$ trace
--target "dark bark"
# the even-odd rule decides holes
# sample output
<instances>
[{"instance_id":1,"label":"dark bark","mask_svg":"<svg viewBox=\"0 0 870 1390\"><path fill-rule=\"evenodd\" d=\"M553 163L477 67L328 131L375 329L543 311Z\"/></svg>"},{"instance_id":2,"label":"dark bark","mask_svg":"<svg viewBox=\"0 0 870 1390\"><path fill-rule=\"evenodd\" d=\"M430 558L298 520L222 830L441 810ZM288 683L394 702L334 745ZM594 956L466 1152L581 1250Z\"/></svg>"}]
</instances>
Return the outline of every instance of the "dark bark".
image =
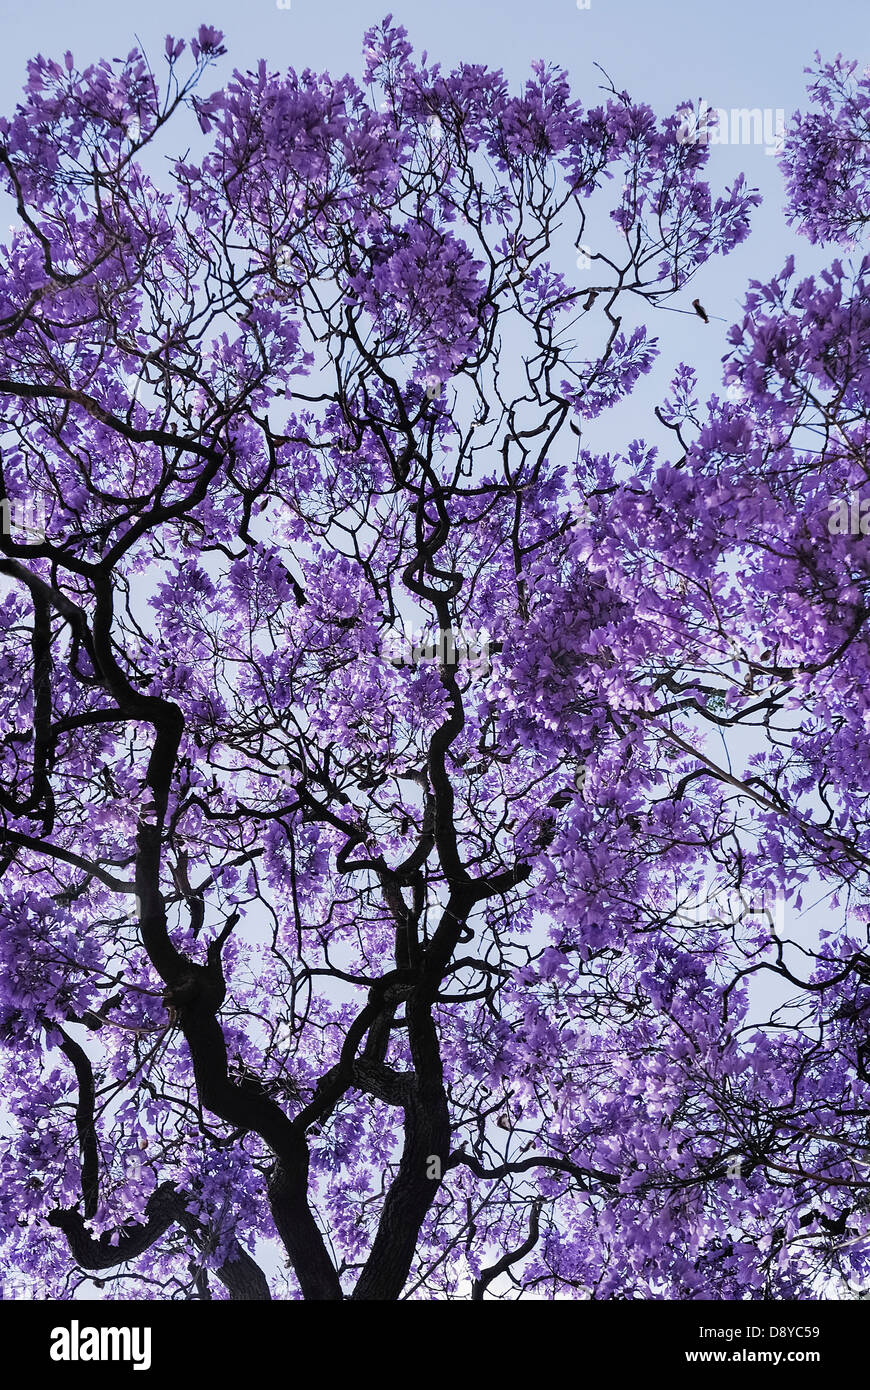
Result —
<instances>
[{"instance_id":1,"label":"dark bark","mask_svg":"<svg viewBox=\"0 0 870 1390\"><path fill-rule=\"evenodd\" d=\"M446 1166L450 1147L450 1124L438 1038L428 998L409 998L406 1007L415 1075L404 1110L404 1146L398 1173L385 1199L378 1229L368 1258L352 1295L354 1301L397 1300L408 1278L421 1227L434 1200Z\"/></svg>"},{"instance_id":2,"label":"dark bark","mask_svg":"<svg viewBox=\"0 0 870 1390\"><path fill-rule=\"evenodd\" d=\"M63 1231L74 1259L84 1269L97 1272L112 1269L144 1253L174 1224L179 1224L200 1251L206 1247L209 1237L199 1221L187 1209L189 1195L176 1190L172 1183L163 1183L153 1193L146 1206L146 1220L142 1223L123 1226L117 1243L112 1244L110 1232L95 1238L86 1228L84 1219L79 1212L57 1209L49 1214L49 1223ZM262 1269L233 1237L229 1257L214 1272L230 1293L232 1301L261 1301L270 1299L268 1283Z\"/></svg>"},{"instance_id":3,"label":"dark bark","mask_svg":"<svg viewBox=\"0 0 870 1390\"><path fill-rule=\"evenodd\" d=\"M99 1172L97 1139L94 1123L95 1089L93 1072L90 1061L83 1049L63 1029L58 1027L61 1040L61 1049L73 1065L78 1083L79 1097L76 1109L76 1126L81 1154L81 1185L85 1217L90 1218L96 1213L98 1202Z\"/></svg>"},{"instance_id":4,"label":"dark bark","mask_svg":"<svg viewBox=\"0 0 870 1390\"><path fill-rule=\"evenodd\" d=\"M514 1250L506 1253L493 1265L482 1271L480 1277L474 1281L472 1289L472 1301L482 1301L487 1287L500 1275L508 1270L512 1265L531 1253L537 1243L539 1236L539 1221L541 1202L537 1201L532 1204L529 1222L529 1232L527 1238Z\"/></svg>"}]
</instances>

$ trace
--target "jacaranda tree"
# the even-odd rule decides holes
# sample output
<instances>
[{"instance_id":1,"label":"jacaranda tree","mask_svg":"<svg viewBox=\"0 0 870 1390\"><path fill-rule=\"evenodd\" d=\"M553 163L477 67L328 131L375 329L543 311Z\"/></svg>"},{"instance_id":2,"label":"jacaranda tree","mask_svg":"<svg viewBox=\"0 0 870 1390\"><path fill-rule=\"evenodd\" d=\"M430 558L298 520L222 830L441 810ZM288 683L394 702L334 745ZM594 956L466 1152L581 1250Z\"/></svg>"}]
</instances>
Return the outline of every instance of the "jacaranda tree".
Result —
<instances>
[{"instance_id":1,"label":"jacaranda tree","mask_svg":"<svg viewBox=\"0 0 870 1390\"><path fill-rule=\"evenodd\" d=\"M610 85L592 109L573 99L565 75L538 63L520 94L483 66L429 67L390 19L366 35L366 83L258 66L205 96L203 77L225 50L208 26L188 45L169 37L160 80L141 51L86 67L35 58L21 106L0 125L1 178L14 226L0 256L0 606L0 805L3 1262L60 1298L92 1279L107 1297L362 1300L485 1298L816 1298L863 1281L870 1225L870 753L870 543L860 526L870 444L870 260L836 261L818 277L753 284L725 351L721 391L702 401L694 368L681 363L638 440L620 406L659 354L646 325L669 303L698 336L717 333L688 307L696 272L746 238L756 194L745 182L710 191L711 148ZM782 153L794 239L857 241L870 219L870 79L843 62L815 70L811 113L793 121Z\"/></svg>"}]
</instances>

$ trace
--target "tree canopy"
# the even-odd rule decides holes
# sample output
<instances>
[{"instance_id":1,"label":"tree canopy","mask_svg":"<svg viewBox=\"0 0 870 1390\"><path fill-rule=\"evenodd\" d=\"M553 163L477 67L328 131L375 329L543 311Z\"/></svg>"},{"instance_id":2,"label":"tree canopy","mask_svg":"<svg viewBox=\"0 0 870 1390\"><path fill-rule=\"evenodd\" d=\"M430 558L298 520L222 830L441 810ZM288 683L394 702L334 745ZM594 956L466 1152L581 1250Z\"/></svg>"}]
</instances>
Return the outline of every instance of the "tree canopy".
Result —
<instances>
[{"instance_id":1,"label":"tree canopy","mask_svg":"<svg viewBox=\"0 0 870 1390\"><path fill-rule=\"evenodd\" d=\"M773 281L748 286L742 319L723 337L723 387L707 399L685 361L636 438L638 388L661 354L649 324L667 307L690 308L696 272L746 239L758 195L743 178L717 190L710 146L607 82L600 105L581 105L563 72L537 63L521 92L481 65L442 72L389 18L365 35L365 81L259 66L204 94L223 36L205 25L189 44L168 37L161 77L137 47L122 61L32 60L21 106L0 124L0 173L15 225L0 255L0 493L9 501L0 538L0 1073L7 1135L0 1153L3 1259L61 1299L91 1279L110 1297L251 1299L812 1298L862 1285L870 1224L870 805L870 542L860 526L870 458L870 262L860 247L870 215L870 76L843 59L814 67L808 111L791 121L781 156L794 251ZM839 253L821 273L799 273L800 237Z\"/></svg>"}]
</instances>

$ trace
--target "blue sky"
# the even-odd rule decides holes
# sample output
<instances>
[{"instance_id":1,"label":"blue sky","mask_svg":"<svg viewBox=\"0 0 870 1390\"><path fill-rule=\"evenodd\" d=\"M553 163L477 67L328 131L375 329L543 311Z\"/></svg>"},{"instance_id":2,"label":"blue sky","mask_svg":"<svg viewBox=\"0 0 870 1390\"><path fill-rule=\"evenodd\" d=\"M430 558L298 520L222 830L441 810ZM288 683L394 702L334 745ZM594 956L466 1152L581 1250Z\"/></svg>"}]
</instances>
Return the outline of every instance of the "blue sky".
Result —
<instances>
[{"instance_id":1,"label":"blue sky","mask_svg":"<svg viewBox=\"0 0 870 1390\"><path fill-rule=\"evenodd\" d=\"M500 66L517 77L534 57L562 62L585 86L594 81L593 60L601 62L620 84L655 104L706 94L715 105L794 107L802 93L801 70L817 46L829 55L840 49L870 62L870 30L866 0L733 0L713 5L692 0L590 0L590 9L579 11L574 0L396 0L392 13L409 29L414 45L449 63L459 58ZM25 59L32 51L61 52L69 47L80 58L125 52L135 32L152 49L167 31L187 37L202 21L220 26L228 36L231 59L244 67L263 55L276 63L358 70L361 32L391 8L384 0L291 0L291 9L280 10L275 0L155 0L145 4L120 4L115 0L36 0L2 0L1 80L5 106L16 90Z\"/></svg>"}]
</instances>

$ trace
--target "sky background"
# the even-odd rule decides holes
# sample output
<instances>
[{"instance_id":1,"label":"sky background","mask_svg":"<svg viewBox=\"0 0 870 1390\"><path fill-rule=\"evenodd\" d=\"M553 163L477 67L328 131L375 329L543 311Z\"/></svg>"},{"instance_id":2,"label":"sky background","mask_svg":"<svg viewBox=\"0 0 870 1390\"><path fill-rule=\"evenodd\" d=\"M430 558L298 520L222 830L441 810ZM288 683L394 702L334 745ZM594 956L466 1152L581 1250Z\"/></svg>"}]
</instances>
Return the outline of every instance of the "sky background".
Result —
<instances>
[{"instance_id":1,"label":"sky background","mask_svg":"<svg viewBox=\"0 0 870 1390\"><path fill-rule=\"evenodd\" d=\"M870 61L870 14L864 0L733 0L713 5L690 0L590 0L589 10L579 10L573 0L399 0L392 7L395 18L406 26L415 45L448 64L460 59L502 67L513 77L523 76L532 58L542 57L564 64L587 89L595 81L594 60L606 67L618 86L626 86L655 105L705 95L714 105L795 107L802 93L801 71L817 47L828 57L839 49ZM5 105L15 95L26 58L37 49L50 56L71 48L77 58L119 54L129 49L134 31L152 51L168 30L188 38L202 22L219 26L227 36L231 60L244 67L263 56L277 64L359 71L360 34L391 8L384 0L291 0L291 9L280 10L275 0L157 0L136 4L107 0L1 0L2 42L0 70Z\"/></svg>"}]
</instances>

